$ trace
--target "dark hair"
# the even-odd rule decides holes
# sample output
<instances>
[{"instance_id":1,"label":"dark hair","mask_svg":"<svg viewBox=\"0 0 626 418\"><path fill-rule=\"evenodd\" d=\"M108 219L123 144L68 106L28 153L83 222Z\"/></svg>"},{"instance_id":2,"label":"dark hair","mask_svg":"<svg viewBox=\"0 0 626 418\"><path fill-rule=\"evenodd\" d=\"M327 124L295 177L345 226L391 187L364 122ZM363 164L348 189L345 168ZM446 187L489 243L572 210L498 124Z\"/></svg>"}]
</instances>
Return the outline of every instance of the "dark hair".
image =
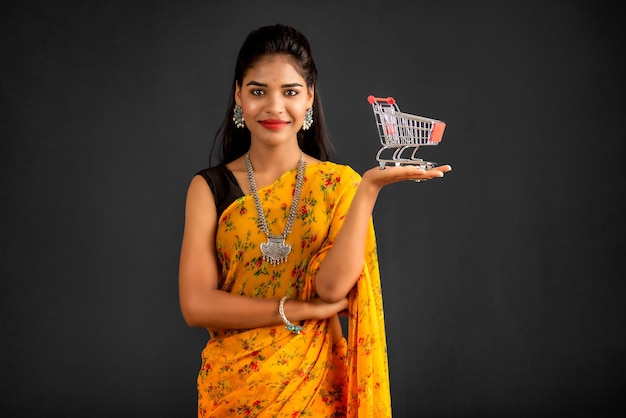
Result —
<instances>
[{"instance_id":1,"label":"dark hair","mask_svg":"<svg viewBox=\"0 0 626 418\"><path fill-rule=\"evenodd\" d=\"M321 160L328 160L332 149L328 136L321 102L317 86L317 70L313 60L309 43L306 37L294 28L278 24L270 26L265 26L253 31L248 35L240 49L235 66L235 73L228 106L225 117L215 136L209 157L210 162L214 154L217 143L221 141L221 155L217 158L223 163L229 163L242 155L249 150L251 139L249 130L245 128L236 128L232 120L235 103L235 96L236 86L242 84L245 74L258 60L264 56L275 54L283 54L291 56L297 64L296 69L306 81L308 89L314 86L313 123L309 130L300 130L297 135L300 148L306 153Z\"/></svg>"}]
</instances>

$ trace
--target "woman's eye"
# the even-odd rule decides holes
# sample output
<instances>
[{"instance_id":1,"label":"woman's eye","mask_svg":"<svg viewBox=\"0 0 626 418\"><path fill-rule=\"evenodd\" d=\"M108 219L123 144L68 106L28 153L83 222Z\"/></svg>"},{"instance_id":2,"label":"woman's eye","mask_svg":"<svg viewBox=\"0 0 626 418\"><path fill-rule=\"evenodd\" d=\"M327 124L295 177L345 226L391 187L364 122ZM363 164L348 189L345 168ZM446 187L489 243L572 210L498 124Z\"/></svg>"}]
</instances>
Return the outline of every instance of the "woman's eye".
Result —
<instances>
[{"instance_id":1,"label":"woman's eye","mask_svg":"<svg viewBox=\"0 0 626 418\"><path fill-rule=\"evenodd\" d=\"M285 93L285 95L290 96L294 96L298 94L298 91L294 90L287 90Z\"/></svg>"},{"instance_id":2,"label":"woman's eye","mask_svg":"<svg viewBox=\"0 0 626 418\"><path fill-rule=\"evenodd\" d=\"M263 91L259 89L256 89L251 91L251 94L255 96L259 96L263 95Z\"/></svg>"}]
</instances>

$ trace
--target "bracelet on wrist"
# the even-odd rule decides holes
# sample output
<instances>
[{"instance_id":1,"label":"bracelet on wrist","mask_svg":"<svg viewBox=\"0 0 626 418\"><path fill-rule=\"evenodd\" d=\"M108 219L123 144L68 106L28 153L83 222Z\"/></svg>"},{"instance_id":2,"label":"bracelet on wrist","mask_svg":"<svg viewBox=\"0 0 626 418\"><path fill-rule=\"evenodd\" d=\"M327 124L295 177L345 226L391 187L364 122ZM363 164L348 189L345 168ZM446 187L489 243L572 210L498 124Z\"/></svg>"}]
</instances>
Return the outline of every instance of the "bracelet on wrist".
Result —
<instances>
[{"instance_id":1,"label":"bracelet on wrist","mask_svg":"<svg viewBox=\"0 0 626 418\"><path fill-rule=\"evenodd\" d=\"M303 328L302 326L296 325L290 322L286 317L284 313L284 304L288 297L284 296L286 297L281 298L280 302L279 303L279 314L285 326L285 328L295 334L300 334Z\"/></svg>"}]
</instances>

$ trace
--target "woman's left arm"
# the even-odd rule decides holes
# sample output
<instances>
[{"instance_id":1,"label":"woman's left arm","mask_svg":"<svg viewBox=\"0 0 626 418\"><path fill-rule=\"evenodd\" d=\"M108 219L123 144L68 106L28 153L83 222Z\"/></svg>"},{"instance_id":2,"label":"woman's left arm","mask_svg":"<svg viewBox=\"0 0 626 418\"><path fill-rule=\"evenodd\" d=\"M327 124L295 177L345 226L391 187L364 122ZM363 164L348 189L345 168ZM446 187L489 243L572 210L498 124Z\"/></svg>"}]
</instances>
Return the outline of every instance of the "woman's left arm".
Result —
<instances>
[{"instance_id":1,"label":"woman's left arm","mask_svg":"<svg viewBox=\"0 0 626 418\"><path fill-rule=\"evenodd\" d=\"M345 298L358 279L363 269L366 238L373 210L380 190L386 185L407 180L426 180L441 177L452 168L448 164L425 171L415 166L386 167L383 171L377 167L365 172L355 194L343 224L332 247L329 251L316 275L316 287L319 297L327 302L335 302Z\"/></svg>"}]
</instances>

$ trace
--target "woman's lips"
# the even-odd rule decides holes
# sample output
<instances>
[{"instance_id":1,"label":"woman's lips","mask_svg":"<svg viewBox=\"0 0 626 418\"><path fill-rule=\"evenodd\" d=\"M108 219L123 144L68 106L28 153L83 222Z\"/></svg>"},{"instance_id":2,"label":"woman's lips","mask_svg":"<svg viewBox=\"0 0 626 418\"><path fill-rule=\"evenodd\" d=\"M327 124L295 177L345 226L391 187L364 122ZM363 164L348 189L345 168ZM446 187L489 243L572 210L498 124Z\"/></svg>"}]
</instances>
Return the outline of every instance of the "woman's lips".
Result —
<instances>
[{"instance_id":1,"label":"woman's lips","mask_svg":"<svg viewBox=\"0 0 626 418\"><path fill-rule=\"evenodd\" d=\"M277 130L275 129L280 129L288 125L287 121L271 119L267 119L267 120L260 121L260 124L264 127L268 129Z\"/></svg>"}]
</instances>

